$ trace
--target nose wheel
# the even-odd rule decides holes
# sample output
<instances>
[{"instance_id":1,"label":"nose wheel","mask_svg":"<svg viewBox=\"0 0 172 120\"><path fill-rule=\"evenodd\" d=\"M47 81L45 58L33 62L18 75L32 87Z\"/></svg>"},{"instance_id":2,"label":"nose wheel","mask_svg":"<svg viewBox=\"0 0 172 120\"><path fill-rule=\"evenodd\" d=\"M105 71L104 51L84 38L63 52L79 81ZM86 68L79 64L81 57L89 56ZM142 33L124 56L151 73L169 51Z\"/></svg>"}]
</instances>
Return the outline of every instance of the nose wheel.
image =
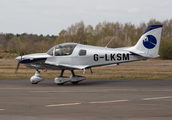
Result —
<instances>
[{"instance_id":1,"label":"nose wheel","mask_svg":"<svg viewBox=\"0 0 172 120\"><path fill-rule=\"evenodd\" d=\"M36 70L35 75L30 78L30 79L31 84L38 84L38 82L40 82L44 80L45 79L40 76L40 71Z\"/></svg>"}]
</instances>

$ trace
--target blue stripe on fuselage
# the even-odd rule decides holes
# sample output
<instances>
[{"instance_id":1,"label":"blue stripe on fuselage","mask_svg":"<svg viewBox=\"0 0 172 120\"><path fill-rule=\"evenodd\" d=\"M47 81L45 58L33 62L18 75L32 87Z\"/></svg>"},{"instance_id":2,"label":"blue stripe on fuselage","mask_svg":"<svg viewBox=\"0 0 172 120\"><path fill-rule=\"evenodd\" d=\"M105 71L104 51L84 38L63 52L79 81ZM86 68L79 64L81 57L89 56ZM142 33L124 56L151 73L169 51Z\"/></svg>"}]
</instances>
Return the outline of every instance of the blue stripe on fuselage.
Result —
<instances>
[{"instance_id":1,"label":"blue stripe on fuselage","mask_svg":"<svg viewBox=\"0 0 172 120\"><path fill-rule=\"evenodd\" d=\"M20 63L30 63L40 61L48 59L46 58L35 58L31 59L25 59L20 61Z\"/></svg>"}]
</instances>

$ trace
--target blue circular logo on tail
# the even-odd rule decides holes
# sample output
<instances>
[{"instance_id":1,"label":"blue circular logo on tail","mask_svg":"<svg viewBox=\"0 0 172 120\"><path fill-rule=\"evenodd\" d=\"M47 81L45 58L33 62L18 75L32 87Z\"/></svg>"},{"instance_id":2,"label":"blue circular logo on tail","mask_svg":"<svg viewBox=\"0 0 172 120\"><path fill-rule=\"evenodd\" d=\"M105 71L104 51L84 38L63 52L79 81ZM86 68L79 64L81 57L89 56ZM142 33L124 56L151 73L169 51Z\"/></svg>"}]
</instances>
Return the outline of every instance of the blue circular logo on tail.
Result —
<instances>
[{"instance_id":1,"label":"blue circular logo on tail","mask_svg":"<svg viewBox=\"0 0 172 120\"><path fill-rule=\"evenodd\" d=\"M143 43L144 47L146 47L148 49L152 49L156 46L157 42L156 38L155 37L151 35L147 35L145 39L144 37Z\"/></svg>"}]
</instances>

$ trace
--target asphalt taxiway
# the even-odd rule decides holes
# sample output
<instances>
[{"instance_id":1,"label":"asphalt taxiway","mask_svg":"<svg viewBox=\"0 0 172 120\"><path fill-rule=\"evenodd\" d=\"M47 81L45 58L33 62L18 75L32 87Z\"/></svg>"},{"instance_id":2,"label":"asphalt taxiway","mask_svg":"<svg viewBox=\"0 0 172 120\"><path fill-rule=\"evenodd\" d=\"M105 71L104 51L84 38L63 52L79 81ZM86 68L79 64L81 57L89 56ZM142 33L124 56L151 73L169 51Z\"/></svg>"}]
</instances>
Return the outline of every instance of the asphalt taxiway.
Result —
<instances>
[{"instance_id":1,"label":"asphalt taxiway","mask_svg":"<svg viewBox=\"0 0 172 120\"><path fill-rule=\"evenodd\" d=\"M98 80L88 79L76 85L69 83L64 84L63 86L59 86L54 83L53 80L46 80L36 85L32 85L29 80L0 80L0 120L61 120L112 120L116 119L123 120L172 120L172 80L102 80L104 79Z\"/></svg>"}]
</instances>

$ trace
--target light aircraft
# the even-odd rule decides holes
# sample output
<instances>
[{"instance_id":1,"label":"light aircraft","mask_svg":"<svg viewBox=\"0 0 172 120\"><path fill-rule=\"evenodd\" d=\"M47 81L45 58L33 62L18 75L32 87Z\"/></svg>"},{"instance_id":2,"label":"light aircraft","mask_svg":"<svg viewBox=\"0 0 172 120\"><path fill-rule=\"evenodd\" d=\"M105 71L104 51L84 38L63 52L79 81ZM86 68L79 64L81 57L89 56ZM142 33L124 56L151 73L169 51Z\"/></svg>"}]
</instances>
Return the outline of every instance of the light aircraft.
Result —
<instances>
[{"instance_id":1,"label":"light aircraft","mask_svg":"<svg viewBox=\"0 0 172 120\"><path fill-rule=\"evenodd\" d=\"M162 25L149 25L141 37L138 41L135 46L129 47L117 48L113 48L101 47L86 45L75 43L64 43L57 45L53 47L46 53L42 53L30 54L16 57L15 59L19 61L16 70L17 71L21 62L23 64L27 67L36 69L35 75L30 78L30 83L35 84L44 80L45 79L40 76L40 71L38 70L61 70L61 72L60 76L56 77L54 80L55 84L62 85L67 82L71 82L71 83L75 84L86 79L86 77L75 75L74 70L78 69L81 70L90 69L92 73L91 67L104 66L112 66L127 62L143 60L146 60L150 58L154 58L159 56L158 54L160 42L162 27ZM63 74L65 70L67 70L71 71L72 75L69 79L69 77L64 77Z\"/></svg>"}]
</instances>

